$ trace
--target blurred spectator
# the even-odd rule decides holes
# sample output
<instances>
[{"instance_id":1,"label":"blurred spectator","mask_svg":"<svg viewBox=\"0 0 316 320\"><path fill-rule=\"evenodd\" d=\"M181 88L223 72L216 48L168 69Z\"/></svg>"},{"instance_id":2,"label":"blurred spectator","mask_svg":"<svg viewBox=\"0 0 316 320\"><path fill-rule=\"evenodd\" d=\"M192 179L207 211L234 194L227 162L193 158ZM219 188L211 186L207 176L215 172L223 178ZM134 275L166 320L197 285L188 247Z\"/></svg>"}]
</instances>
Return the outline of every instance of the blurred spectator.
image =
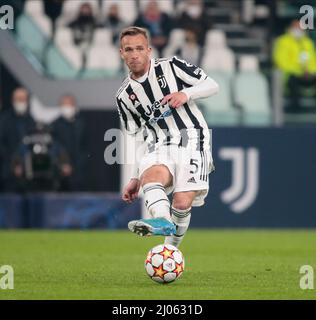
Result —
<instances>
[{"instance_id":1,"label":"blurred spectator","mask_svg":"<svg viewBox=\"0 0 316 320\"><path fill-rule=\"evenodd\" d=\"M211 21L211 17L207 14L202 0L187 0L184 9L177 22L177 27L184 29L195 29L198 36L198 42L202 47L204 44L205 36L207 32L211 27L212 25Z\"/></svg>"},{"instance_id":2,"label":"blurred spectator","mask_svg":"<svg viewBox=\"0 0 316 320\"><path fill-rule=\"evenodd\" d=\"M189 29L185 30L185 41L178 49L175 53L175 54L179 56L183 59L195 65L200 65L202 53L202 49L200 45L198 43L198 36L195 30L191 28L192 29Z\"/></svg>"},{"instance_id":3,"label":"blurred spectator","mask_svg":"<svg viewBox=\"0 0 316 320\"><path fill-rule=\"evenodd\" d=\"M4 111L1 118L0 131L0 157L3 160L2 175L4 190L10 192L19 191L20 187L18 179L19 180L23 173L20 167L15 167L13 164L13 158L22 140L25 136L27 134L35 128L35 122L29 113L29 98L27 90L23 88L16 88L12 95L12 107Z\"/></svg>"},{"instance_id":4,"label":"blurred spectator","mask_svg":"<svg viewBox=\"0 0 316 320\"><path fill-rule=\"evenodd\" d=\"M19 181L20 191L26 191L30 192L39 191L58 191L61 182L64 176L64 168L70 165L69 157L67 153L58 142L54 140L48 129L43 125L38 124L35 129L24 137L15 154L12 161L12 165L15 171L18 172L17 179Z\"/></svg>"},{"instance_id":5,"label":"blurred spectator","mask_svg":"<svg viewBox=\"0 0 316 320\"><path fill-rule=\"evenodd\" d=\"M284 78L287 85L288 93L291 99L291 104L290 108L294 111L299 111L300 108L299 99L303 89L308 87L315 89L316 83L316 53L315 46L313 42L306 33L305 30L300 29L300 24L298 20L293 20L291 23L289 28L286 33L278 37L275 42L273 56L275 64L284 74Z\"/></svg>"},{"instance_id":6,"label":"blurred spectator","mask_svg":"<svg viewBox=\"0 0 316 320\"><path fill-rule=\"evenodd\" d=\"M119 41L119 36L121 31L125 26L124 22L123 21L120 16L119 7L116 3L114 3L109 7L109 11L108 14L104 23L104 27L105 27L111 30L112 34L112 40L114 45L117 45Z\"/></svg>"},{"instance_id":7,"label":"blurred spectator","mask_svg":"<svg viewBox=\"0 0 316 320\"><path fill-rule=\"evenodd\" d=\"M60 100L60 105L61 115L52 125L52 129L53 137L64 147L70 158L70 163L62 168L64 177L61 187L61 191L81 191L83 187L85 160L85 152L86 148L84 128L84 124L77 109L75 97L68 95L64 95Z\"/></svg>"},{"instance_id":8,"label":"blurred spectator","mask_svg":"<svg viewBox=\"0 0 316 320\"><path fill-rule=\"evenodd\" d=\"M167 44L169 35L172 28L172 21L170 17L165 13L161 12L157 2L158 1L152 0L147 3L143 13L140 14L134 23L134 25L140 27L145 28L149 31L152 45L156 48L160 56L162 55L162 51Z\"/></svg>"},{"instance_id":9,"label":"blurred spectator","mask_svg":"<svg viewBox=\"0 0 316 320\"><path fill-rule=\"evenodd\" d=\"M56 21L57 19L61 14L63 6L63 2L66 0L45 0L44 3L44 10L46 15L51 19L52 23L52 35L54 39L54 37L56 30Z\"/></svg>"},{"instance_id":10,"label":"blurred spectator","mask_svg":"<svg viewBox=\"0 0 316 320\"><path fill-rule=\"evenodd\" d=\"M93 12L92 6L88 3L83 3L80 7L78 15L76 19L69 24L69 26L73 31L73 35L74 43L81 49L83 62L82 60L83 69L85 68L88 50L92 42L95 29L97 27L97 23L95 18Z\"/></svg>"}]
</instances>

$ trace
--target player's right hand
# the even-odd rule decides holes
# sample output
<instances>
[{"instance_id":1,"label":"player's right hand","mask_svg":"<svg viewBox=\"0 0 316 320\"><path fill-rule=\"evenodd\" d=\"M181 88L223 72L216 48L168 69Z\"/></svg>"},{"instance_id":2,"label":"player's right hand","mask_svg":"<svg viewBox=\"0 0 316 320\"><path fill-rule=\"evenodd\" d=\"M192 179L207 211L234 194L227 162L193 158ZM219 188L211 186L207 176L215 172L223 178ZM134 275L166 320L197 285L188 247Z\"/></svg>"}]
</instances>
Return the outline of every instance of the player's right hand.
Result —
<instances>
[{"instance_id":1,"label":"player's right hand","mask_svg":"<svg viewBox=\"0 0 316 320\"><path fill-rule=\"evenodd\" d=\"M138 196L138 194L140 187L140 180L136 179L131 179L124 189L123 188L122 200L128 203L132 203Z\"/></svg>"},{"instance_id":2,"label":"player's right hand","mask_svg":"<svg viewBox=\"0 0 316 320\"><path fill-rule=\"evenodd\" d=\"M168 102L170 107L174 108L178 108L188 102L188 96L183 92L175 92L170 94L169 94L163 98L162 102L161 100L161 105L163 105L167 103Z\"/></svg>"}]
</instances>

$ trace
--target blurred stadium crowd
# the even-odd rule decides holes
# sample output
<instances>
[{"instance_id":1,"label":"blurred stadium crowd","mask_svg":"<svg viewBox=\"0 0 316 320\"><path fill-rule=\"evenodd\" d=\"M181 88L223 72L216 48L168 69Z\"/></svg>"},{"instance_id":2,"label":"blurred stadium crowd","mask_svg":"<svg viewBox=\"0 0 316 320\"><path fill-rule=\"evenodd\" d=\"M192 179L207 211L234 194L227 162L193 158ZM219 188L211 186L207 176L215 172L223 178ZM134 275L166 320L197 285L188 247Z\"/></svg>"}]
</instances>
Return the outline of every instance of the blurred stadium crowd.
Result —
<instances>
[{"instance_id":1,"label":"blurred stadium crowd","mask_svg":"<svg viewBox=\"0 0 316 320\"><path fill-rule=\"evenodd\" d=\"M13 91L11 103L12 108L8 108L0 114L0 147L1 191L9 192L64 191L80 191L82 188L83 180L84 162L86 151L84 137L84 127L82 119L77 111L76 100L72 95L65 95L60 98L60 116L49 125L45 125L34 120L30 113L29 100L29 92L24 88L19 87Z\"/></svg>"},{"instance_id":2,"label":"blurred stadium crowd","mask_svg":"<svg viewBox=\"0 0 316 320\"><path fill-rule=\"evenodd\" d=\"M289 113L307 113L307 118L315 110L316 84L316 65L315 32L309 33L299 27L299 8L307 1L213 0L50 0L12 0L9 4L15 8L16 28L12 31L17 42L25 52L31 52L41 66L45 76L54 79L93 79L121 77L127 71L121 61L118 49L120 32L125 26L135 25L147 28L150 33L155 57L167 57L175 55L201 67L219 83L221 89L219 95L199 102L210 125L231 125L269 126L274 124L272 102L274 82L273 69L281 70L284 99L283 110ZM10 103L2 105L0 116L1 191L49 190L72 191L81 189L82 176L85 166L82 155L85 154L84 124L76 104L76 97L68 93L59 98L60 109L52 121L45 125L34 120L30 112L32 101L26 89L18 87L11 92ZM8 4L8 1L1 0L0 4Z\"/></svg>"}]
</instances>

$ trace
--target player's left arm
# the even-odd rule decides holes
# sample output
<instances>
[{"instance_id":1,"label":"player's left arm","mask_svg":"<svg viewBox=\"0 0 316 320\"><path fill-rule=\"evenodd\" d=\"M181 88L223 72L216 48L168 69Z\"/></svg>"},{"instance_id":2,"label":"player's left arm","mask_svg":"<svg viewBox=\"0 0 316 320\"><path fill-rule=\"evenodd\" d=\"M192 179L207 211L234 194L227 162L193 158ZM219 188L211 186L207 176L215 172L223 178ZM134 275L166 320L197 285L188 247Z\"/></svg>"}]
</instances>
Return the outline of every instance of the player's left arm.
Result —
<instances>
[{"instance_id":1,"label":"player's left arm","mask_svg":"<svg viewBox=\"0 0 316 320\"><path fill-rule=\"evenodd\" d=\"M219 87L217 83L212 79L200 68L184 61L174 57L172 61L172 67L174 72L176 76L185 86L182 90L178 92L172 93L164 97L162 104L168 102L171 107L177 108L186 103L191 99L193 100L197 99L204 98L211 96L215 94L219 91Z\"/></svg>"}]
</instances>

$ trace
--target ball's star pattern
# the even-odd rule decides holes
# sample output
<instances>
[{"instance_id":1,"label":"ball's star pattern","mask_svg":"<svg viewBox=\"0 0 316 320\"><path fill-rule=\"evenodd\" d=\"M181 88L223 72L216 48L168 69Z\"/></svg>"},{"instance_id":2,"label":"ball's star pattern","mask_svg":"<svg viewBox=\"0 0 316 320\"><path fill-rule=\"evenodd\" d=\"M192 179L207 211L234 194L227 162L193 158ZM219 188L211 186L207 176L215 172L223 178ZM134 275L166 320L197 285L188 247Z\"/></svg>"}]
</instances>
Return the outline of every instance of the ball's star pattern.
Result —
<instances>
[{"instance_id":1,"label":"ball's star pattern","mask_svg":"<svg viewBox=\"0 0 316 320\"><path fill-rule=\"evenodd\" d=\"M154 267L153 268L155 273L154 273L153 277L156 277L157 276L161 278L162 279L164 279L164 275L169 272L166 272L168 271L163 270L163 265L160 265L158 268Z\"/></svg>"},{"instance_id":2,"label":"ball's star pattern","mask_svg":"<svg viewBox=\"0 0 316 320\"><path fill-rule=\"evenodd\" d=\"M174 250L170 250L165 247L164 248L162 252L160 252L160 255L162 255L164 259L165 260L166 260L171 257L172 257Z\"/></svg>"},{"instance_id":3,"label":"ball's star pattern","mask_svg":"<svg viewBox=\"0 0 316 320\"><path fill-rule=\"evenodd\" d=\"M176 263L176 269L173 271L176 273L177 277L183 272L183 262L179 263L181 264Z\"/></svg>"},{"instance_id":4,"label":"ball's star pattern","mask_svg":"<svg viewBox=\"0 0 316 320\"><path fill-rule=\"evenodd\" d=\"M153 255L151 252L149 252L146 258L145 263L145 264L150 263L151 263L151 259Z\"/></svg>"}]
</instances>

